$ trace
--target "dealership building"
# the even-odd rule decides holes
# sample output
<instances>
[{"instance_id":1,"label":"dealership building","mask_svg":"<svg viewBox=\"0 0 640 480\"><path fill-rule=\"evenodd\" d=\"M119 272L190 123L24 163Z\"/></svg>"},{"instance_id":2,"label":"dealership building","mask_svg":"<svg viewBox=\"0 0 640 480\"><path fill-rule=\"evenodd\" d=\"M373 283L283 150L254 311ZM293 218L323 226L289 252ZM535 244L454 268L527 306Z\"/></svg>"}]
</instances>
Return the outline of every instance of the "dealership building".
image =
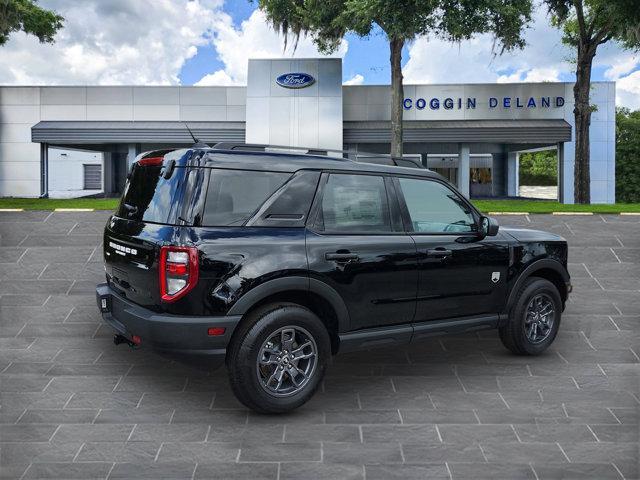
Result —
<instances>
[{"instance_id":1,"label":"dealership building","mask_svg":"<svg viewBox=\"0 0 640 480\"><path fill-rule=\"evenodd\" d=\"M365 156L367 151L382 157L390 151L391 90L389 86L342 85L341 59L262 59L249 61L247 86L211 87L179 86L126 86L0 87L0 197L76 196L95 194L116 194L121 191L129 166L138 153L156 148L185 147L193 143L185 123L199 140L212 144L219 142L252 143L346 150ZM443 175L472 197L515 197L519 195L518 175L519 155L526 151L555 150L558 161L558 198L565 203L573 203L574 132L572 83L404 85L404 153ZM595 105L590 128L591 174L591 198L593 203L615 203L615 82L593 82L590 101Z\"/></svg>"}]
</instances>

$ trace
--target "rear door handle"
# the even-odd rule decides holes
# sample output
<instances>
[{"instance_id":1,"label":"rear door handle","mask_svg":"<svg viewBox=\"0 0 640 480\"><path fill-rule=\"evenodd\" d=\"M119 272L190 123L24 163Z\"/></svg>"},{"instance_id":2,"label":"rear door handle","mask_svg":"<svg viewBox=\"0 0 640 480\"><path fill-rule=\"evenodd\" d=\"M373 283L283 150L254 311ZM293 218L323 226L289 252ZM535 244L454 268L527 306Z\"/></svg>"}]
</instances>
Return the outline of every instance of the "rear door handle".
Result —
<instances>
[{"instance_id":1,"label":"rear door handle","mask_svg":"<svg viewBox=\"0 0 640 480\"><path fill-rule=\"evenodd\" d=\"M325 259L329 261L334 261L338 263L343 263L354 262L359 260L359 256L354 253L325 253Z\"/></svg>"},{"instance_id":2,"label":"rear door handle","mask_svg":"<svg viewBox=\"0 0 640 480\"><path fill-rule=\"evenodd\" d=\"M439 248L435 248L437 249L428 249L427 251L427 255L428 257L437 258L444 258L448 257L452 255L452 251L447 249Z\"/></svg>"}]
</instances>

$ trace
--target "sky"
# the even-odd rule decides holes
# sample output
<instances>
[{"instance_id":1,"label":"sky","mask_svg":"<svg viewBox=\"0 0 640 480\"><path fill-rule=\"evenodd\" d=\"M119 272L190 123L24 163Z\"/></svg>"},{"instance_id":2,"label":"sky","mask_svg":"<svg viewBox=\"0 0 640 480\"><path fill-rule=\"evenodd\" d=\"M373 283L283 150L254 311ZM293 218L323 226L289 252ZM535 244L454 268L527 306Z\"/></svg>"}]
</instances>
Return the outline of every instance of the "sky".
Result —
<instances>
[{"instance_id":1,"label":"sky","mask_svg":"<svg viewBox=\"0 0 640 480\"><path fill-rule=\"evenodd\" d=\"M311 40L302 37L295 52L291 47L284 51L284 39L268 25L254 0L144 0L39 0L42 6L56 10L66 18L65 28L58 33L54 45L41 44L33 37L17 32L4 47L0 47L0 85L246 85L247 58L300 57L320 56ZM572 51L562 45L560 32L550 26L545 9L537 5L532 23L525 33L527 45L523 50L493 55L491 35L481 35L459 44L451 44L435 38L418 38L404 48L402 65L406 83L463 83L543 81L573 81ZM332 56L343 58L343 83L348 84L386 84L390 83L389 48L383 33L377 31L365 39L348 34ZM616 80L617 105L640 110L640 54L624 50L613 42L600 47L594 62L593 80Z\"/></svg>"}]
</instances>

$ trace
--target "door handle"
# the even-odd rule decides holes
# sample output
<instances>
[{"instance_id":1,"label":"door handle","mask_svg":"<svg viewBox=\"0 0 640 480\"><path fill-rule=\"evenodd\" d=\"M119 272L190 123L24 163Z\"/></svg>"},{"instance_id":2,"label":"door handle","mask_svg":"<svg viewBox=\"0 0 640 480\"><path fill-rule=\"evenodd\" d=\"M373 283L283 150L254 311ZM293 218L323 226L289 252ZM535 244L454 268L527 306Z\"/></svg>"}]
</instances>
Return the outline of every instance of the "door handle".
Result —
<instances>
[{"instance_id":1,"label":"door handle","mask_svg":"<svg viewBox=\"0 0 640 480\"><path fill-rule=\"evenodd\" d=\"M428 249L427 251L427 255L428 257L439 258L444 258L448 257L452 255L452 251L447 249L441 248L437 248L433 249Z\"/></svg>"},{"instance_id":2,"label":"door handle","mask_svg":"<svg viewBox=\"0 0 640 480\"><path fill-rule=\"evenodd\" d=\"M329 261L334 261L337 263L345 263L354 262L359 260L359 256L354 253L325 253L325 259Z\"/></svg>"}]
</instances>

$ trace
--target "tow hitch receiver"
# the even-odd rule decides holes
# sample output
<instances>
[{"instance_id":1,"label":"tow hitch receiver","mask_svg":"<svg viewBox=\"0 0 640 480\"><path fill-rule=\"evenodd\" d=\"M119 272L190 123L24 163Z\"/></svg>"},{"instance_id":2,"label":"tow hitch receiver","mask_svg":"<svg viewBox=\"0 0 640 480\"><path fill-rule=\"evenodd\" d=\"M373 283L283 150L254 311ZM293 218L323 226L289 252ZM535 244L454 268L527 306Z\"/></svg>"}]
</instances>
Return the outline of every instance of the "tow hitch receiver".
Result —
<instances>
[{"instance_id":1,"label":"tow hitch receiver","mask_svg":"<svg viewBox=\"0 0 640 480\"><path fill-rule=\"evenodd\" d=\"M132 348L136 348L139 346L140 342L140 337L136 336L133 336L133 340L131 340L124 336L120 334L115 334L113 340L113 341L115 345L126 344L130 347Z\"/></svg>"}]
</instances>

